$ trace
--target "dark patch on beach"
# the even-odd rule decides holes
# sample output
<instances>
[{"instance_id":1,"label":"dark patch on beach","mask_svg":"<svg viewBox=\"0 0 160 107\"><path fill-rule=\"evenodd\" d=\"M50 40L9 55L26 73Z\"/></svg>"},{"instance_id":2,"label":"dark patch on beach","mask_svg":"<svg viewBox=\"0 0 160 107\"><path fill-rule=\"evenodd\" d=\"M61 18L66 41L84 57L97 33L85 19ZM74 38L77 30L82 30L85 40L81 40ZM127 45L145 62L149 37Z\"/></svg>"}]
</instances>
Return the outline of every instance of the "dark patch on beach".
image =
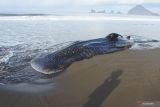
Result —
<instances>
[{"instance_id":1,"label":"dark patch on beach","mask_svg":"<svg viewBox=\"0 0 160 107\"><path fill-rule=\"evenodd\" d=\"M89 100L81 107L100 107L102 103L106 100L107 100L107 99L112 92L113 92L115 88L117 88L121 81L120 82L119 76L121 76L123 72L121 71L123 70L116 70L118 71L113 71L110 76L111 77L109 77L97 88L93 91L89 97Z\"/></svg>"}]
</instances>

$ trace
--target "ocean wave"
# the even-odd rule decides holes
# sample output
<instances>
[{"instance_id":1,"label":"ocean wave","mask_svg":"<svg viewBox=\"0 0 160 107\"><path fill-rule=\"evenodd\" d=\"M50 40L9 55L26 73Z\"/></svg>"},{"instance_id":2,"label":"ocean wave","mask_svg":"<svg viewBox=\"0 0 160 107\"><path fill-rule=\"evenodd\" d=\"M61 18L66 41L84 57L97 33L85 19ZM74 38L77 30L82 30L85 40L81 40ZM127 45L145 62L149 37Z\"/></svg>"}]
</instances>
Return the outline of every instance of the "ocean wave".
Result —
<instances>
[{"instance_id":1,"label":"ocean wave","mask_svg":"<svg viewBox=\"0 0 160 107\"><path fill-rule=\"evenodd\" d=\"M83 20L89 21L104 20L102 21L107 20L112 20L116 21L116 20L120 21L118 20L125 21L133 21L131 20L138 21L160 21L160 18L159 17L151 16L139 16L123 15L111 15L105 14L107 15L102 14L104 15L92 14L94 15L89 14L87 15L68 15L64 16L60 15L62 16L53 15L39 16L6 16L0 17L0 20L51 20L60 21L73 20L71 21L76 20L78 21Z\"/></svg>"}]
</instances>

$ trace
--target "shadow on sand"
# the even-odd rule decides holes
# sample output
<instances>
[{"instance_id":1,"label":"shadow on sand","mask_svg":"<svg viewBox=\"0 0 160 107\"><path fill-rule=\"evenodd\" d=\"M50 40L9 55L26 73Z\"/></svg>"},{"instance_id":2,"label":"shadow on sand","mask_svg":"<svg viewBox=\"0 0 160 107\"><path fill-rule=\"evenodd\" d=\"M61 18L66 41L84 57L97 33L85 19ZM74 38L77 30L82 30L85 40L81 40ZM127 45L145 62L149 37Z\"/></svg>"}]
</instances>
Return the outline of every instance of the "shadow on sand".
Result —
<instances>
[{"instance_id":1,"label":"shadow on sand","mask_svg":"<svg viewBox=\"0 0 160 107\"><path fill-rule=\"evenodd\" d=\"M109 77L105 80L103 84L102 84L97 88L93 91L89 97L88 103L87 101L82 107L97 107L101 106L101 105L103 102L104 101L107 99L112 92L120 83L120 79L118 79L120 75L122 75L123 72L120 70L116 70L118 71L113 71L110 76L111 77Z\"/></svg>"}]
</instances>

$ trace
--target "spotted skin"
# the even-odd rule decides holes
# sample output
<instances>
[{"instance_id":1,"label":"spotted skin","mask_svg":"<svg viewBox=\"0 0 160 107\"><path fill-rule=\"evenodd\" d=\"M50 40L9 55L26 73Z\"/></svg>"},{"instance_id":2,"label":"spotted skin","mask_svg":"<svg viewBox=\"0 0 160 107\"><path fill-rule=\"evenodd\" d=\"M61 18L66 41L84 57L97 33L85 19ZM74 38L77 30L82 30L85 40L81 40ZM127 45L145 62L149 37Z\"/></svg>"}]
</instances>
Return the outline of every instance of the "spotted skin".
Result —
<instances>
[{"instance_id":1,"label":"spotted skin","mask_svg":"<svg viewBox=\"0 0 160 107\"><path fill-rule=\"evenodd\" d=\"M117 40L113 41L109 40L106 36L105 38L93 39L94 40L81 41L77 41L73 44L70 46L66 47L66 48L55 52L45 56L41 56L32 60L31 63L32 67L36 70L42 73L46 74L50 74L54 73L55 70L60 70L64 69L74 62L77 61L79 61L84 59L88 59L96 55L106 54L109 53L118 51L123 50L127 48L127 49L131 47L133 43L129 38L125 37L118 37Z\"/></svg>"}]
</instances>

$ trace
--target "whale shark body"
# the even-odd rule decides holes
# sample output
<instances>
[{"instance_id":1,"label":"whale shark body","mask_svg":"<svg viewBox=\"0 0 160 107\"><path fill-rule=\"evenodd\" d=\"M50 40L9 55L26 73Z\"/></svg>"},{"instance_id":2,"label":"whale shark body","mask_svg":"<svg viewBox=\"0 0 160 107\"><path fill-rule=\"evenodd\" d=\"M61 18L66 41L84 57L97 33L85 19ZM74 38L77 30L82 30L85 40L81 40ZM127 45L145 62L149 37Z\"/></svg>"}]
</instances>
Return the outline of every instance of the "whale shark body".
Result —
<instances>
[{"instance_id":1,"label":"whale shark body","mask_svg":"<svg viewBox=\"0 0 160 107\"><path fill-rule=\"evenodd\" d=\"M134 43L130 36L122 36L118 34L114 33L112 33L107 36L103 38L94 39L90 40L82 41L75 41L72 45L68 46L63 49L57 51L50 54L44 55L39 56L35 58L31 61L31 66L37 71L46 74L51 74L63 70L69 66L71 64L76 61L80 61L81 60L90 58L96 55L100 55L114 52L119 51L130 48L133 44Z\"/></svg>"}]
</instances>

